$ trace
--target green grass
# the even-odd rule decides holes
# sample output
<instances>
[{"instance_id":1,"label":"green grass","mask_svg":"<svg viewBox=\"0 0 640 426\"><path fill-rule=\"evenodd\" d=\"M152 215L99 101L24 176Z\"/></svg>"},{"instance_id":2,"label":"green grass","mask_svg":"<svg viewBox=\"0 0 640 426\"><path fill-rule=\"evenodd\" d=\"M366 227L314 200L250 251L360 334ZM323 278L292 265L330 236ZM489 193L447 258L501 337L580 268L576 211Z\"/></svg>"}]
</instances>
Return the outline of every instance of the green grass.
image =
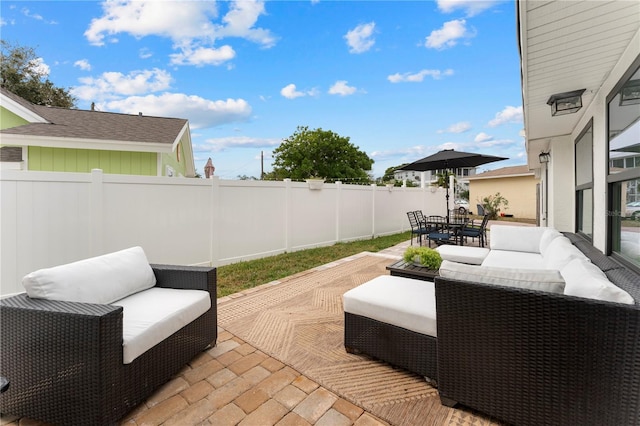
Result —
<instances>
[{"instance_id":1,"label":"green grass","mask_svg":"<svg viewBox=\"0 0 640 426\"><path fill-rule=\"evenodd\" d=\"M217 272L217 297L222 297L295 274L363 251L376 252L406 241L410 239L410 231L398 234L346 243L339 243L329 246L287 253L266 258L249 261L218 267Z\"/></svg>"}]
</instances>

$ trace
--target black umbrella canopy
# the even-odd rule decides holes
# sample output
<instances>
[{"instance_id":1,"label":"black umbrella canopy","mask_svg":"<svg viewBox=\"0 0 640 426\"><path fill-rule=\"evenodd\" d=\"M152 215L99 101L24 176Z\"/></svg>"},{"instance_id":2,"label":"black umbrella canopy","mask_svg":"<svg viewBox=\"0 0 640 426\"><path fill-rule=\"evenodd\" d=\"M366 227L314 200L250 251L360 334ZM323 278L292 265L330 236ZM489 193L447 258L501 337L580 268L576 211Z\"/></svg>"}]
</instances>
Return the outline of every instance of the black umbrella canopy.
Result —
<instances>
[{"instance_id":1,"label":"black umbrella canopy","mask_svg":"<svg viewBox=\"0 0 640 426\"><path fill-rule=\"evenodd\" d=\"M509 158L481 154L456 151L452 149L446 149L416 161L398 169L399 170L419 171L436 170L465 167L475 167L489 163L508 159Z\"/></svg>"}]
</instances>

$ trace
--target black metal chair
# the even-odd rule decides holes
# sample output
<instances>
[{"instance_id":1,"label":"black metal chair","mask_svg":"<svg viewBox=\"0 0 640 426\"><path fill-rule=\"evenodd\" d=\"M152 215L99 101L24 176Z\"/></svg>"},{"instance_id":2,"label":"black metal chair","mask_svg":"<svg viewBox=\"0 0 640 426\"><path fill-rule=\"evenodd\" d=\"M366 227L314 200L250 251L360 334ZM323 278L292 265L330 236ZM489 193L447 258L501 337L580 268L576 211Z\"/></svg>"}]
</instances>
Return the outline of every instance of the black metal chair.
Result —
<instances>
[{"instance_id":1,"label":"black metal chair","mask_svg":"<svg viewBox=\"0 0 640 426\"><path fill-rule=\"evenodd\" d=\"M416 241L418 241L419 245L422 245L422 236L428 234L427 230L424 224L424 221L419 221L414 210L406 213L407 214L411 228L411 245L413 245L413 240L414 234L416 237Z\"/></svg>"},{"instance_id":2,"label":"black metal chair","mask_svg":"<svg viewBox=\"0 0 640 426\"><path fill-rule=\"evenodd\" d=\"M433 241L438 245L455 243L455 236L453 232L449 229L447 218L442 216L429 216L426 222L430 228L427 234L428 243L431 247L431 241Z\"/></svg>"},{"instance_id":3,"label":"black metal chair","mask_svg":"<svg viewBox=\"0 0 640 426\"><path fill-rule=\"evenodd\" d=\"M479 238L479 243L480 247L484 247L486 243L486 227L489 219L489 215L485 214L482 221L480 225L466 225L460 232L461 237L466 238L472 238L475 242L475 238Z\"/></svg>"}]
</instances>

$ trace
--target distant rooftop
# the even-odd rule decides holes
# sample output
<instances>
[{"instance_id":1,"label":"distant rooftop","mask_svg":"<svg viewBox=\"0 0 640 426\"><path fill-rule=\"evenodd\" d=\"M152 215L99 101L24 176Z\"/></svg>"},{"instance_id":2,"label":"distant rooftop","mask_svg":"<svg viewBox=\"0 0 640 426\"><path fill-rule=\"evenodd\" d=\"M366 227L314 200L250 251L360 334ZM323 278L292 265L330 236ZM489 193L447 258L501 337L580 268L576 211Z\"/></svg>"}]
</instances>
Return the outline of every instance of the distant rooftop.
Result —
<instances>
[{"instance_id":1,"label":"distant rooftop","mask_svg":"<svg viewBox=\"0 0 640 426\"><path fill-rule=\"evenodd\" d=\"M505 167L485 172L471 176L469 176L468 180L475 180L491 178L504 177L527 176L531 176L535 175L534 171L530 170L527 165L522 165L516 166Z\"/></svg>"}]
</instances>

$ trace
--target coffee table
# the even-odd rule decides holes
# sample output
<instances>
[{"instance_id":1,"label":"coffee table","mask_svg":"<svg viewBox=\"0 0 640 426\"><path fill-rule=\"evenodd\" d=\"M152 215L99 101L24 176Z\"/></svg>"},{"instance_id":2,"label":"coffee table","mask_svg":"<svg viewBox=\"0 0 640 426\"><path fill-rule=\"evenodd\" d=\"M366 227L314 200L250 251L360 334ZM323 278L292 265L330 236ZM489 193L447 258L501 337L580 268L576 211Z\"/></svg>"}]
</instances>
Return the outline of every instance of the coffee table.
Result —
<instances>
[{"instance_id":1,"label":"coffee table","mask_svg":"<svg viewBox=\"0 0 640 426\"><path fill-rule=\"evenodd\" d=\"M433 282L435 277L438 276L438 270L429 269L425 267L418 266L412 263L408 263L403 260L400 260L386 267L386 269L390 271L390 275L423 280Z\"/></svg>"}]
</instances>

